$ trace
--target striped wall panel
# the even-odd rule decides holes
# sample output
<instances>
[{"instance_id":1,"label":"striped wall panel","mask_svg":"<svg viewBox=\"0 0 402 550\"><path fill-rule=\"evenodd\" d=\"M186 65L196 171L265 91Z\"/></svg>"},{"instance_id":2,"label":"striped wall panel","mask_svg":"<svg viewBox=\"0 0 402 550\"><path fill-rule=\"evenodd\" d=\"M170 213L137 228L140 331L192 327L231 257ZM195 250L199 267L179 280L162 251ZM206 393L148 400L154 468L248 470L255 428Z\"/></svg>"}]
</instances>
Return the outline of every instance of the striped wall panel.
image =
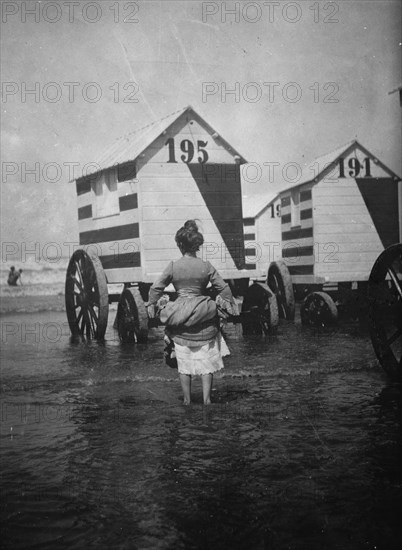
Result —
<instances>
[{"instance_id":1,"label":"striped wall panel","mask_svg":"<svg viewBox=\"0 0 402 550\"><path fill-rule=\"evenodd\" d=\"M312 199L312 190L310 189L308 190L300 191L300 202L304 202Z\"/></svg>"},{"instance_id":2,"label":"striped wall panel","mask_svg":"<svg viewBox=\"0 0 402 550\"><path fill-rule=\"evenodd\" d=\"M91 182L90 178L81 178L76 181L76 188L77 196L79 196L90 192L91 190Z\"/></svg>"},{"instance_id":3,"label":"striped wall panel","mask_svg":"<svg viewBox=\"0 0 402 550\"><path fill-rule=\"evenodd\" d=\"M78 208L78 220L89 219L87 218L92 218L92 205L90 204L83 207Z\"/></svg>"},{"instance_id":4,"label":"striped wall panel","mask_svg":"<svg viewBox=\"0 0 402 550\"><path fill-rule=\"evenodd\" d=\"M121 182L135 179L137 174L137 171L135 162L128 162L117 167L117 178L118 182Z\"/></svg>"},{"instance_id":5,"label":"striped wall panel","mask_svg":"<svg viewBox=\"0 0 402 550\"><path fill-rule=\"evenodd\" d=\"M256 269L256 262L257 253L256 246L256 238L255 217L249 218L243 218L244 247L245 261L245 268L249 270Z\"/></svg>"},{"instance_id":6,"label":"striped wall panel","mask_svg":"<svg viewBox=\"0 0 402 550\"><path fill-rule=\"evenodd\" d=\"M303 246L295 245L297 246L292 246L289 248L285 246L283 246L282 251L282 257L285 258L290 258L294 257L298 258L302 256L310 256L314 255L314 247L312 246ZM295 243L291 243L292 245Z\"/></svg>"},{"instance_id":7,"label":"striped wall panel","mask_svg":"<svg viewBox=\"0 0 402 550\"><path fill-rule=\"evenodd\" d=\"M309 209L301 209L300 214L300 219L303 220L311 219L312 217L312 208L307 208Z\"/></svg>"},{"instance_id":8,"label":"striped wall panel","mask_svg":"<svg viewBox=\"0 0 402 550\"><path fill-rule=\"evenodd\" d=\"M119 167L117 189L115 197L114 208L118 205L118 212L112 211L110 215L97 216L97 200L99 200L92 191L92 179L88 178L77 180L77 192L79 231L79 244L94 251L99 257L104 269L108 271L108 281L113 282L127 280L128 274L131 273L130 279L139 277L138 271L141 266L141 259L139 235L138 203L137 186L131 180L136 176L135 167L132 163ZM111 200L109 195L105 200Z\"/></svg>"},{"instance_id":9,"label":"striped wall panel","mask_svg":"<svg viewBox=\"0 0 402 550\"><path fill-rule=\"evenodd\" d=\"M110 242L131 239L139 238L139 223L133 223L125 225L82 232L79 235L80 244L84 245L96 243Z\"/></svg>"},{"instance_id":10,"label":"striped wall panel","mask_svg":"<svg viewBox=\"0 0 402 550\"><path fill-rule=\"evenodd\" d=\"M300 239L309 237L313 237L313 228L311 227L304 228L296 227L286 231L282 231L282 239L283 241L292 240L292 241Z\"/></svg>"},{"instance_id":11,"label":"striped wall panel","mask_svg":"<svg viewBox=\"0 0 402 550\"><path fill-rule=\"evenodd\" d=\"M114 270L118 272L119 270L137 268L137 276L139 275L138 270L141 266L141 260L142 262L140 239L132 239L115 241L99 242L82 245L85 250L98 256L105 270L109 270L109 273ZM112 278L116 282L115 274ZM108 274L108 282L112 282L109 278ZM122 278L120 282L125 281ZM131 280L135 279L127 279Z\"/></svg>"},{"instance_id":12,"label":"striped wall panel","mask_svg":"<svg viewBox=\"0 0 402 550\"><path fill-rule=\"evenodd\" d=\"M117 269L124 268L141 267L141 257L140 252L133 252L129 253L115 255L115 254L100 256L100 260L104 269Z\"/></svg>"},{"instance_id":13,"label":"striped wall panel","mask_svg":"<svg viewBox=\"0 0 402 550\"><path fill-rule=\"evenodd\" d=\"M119 206L120 212L138 208L138 200L137 193L132 193L134 194L131 194L119 197Z\"/></svg>"},{"instance_id":14,"label":"striped wall panel","mask_svg":"<svg viewBox=\"0 0 402 550\"><path fill-rule=\"evenodd\" d=\"M301 189L299 197L299 216L300 220L298 226L292 226L292 198L290 194L281 198L281 219L282 241L282 257L286 264L292 277L294 283L311 282L314 275L314 262L313 223L312 189Z\"/></svg>"},{"instance_id":15,"label":"striped wall panel","mask_svg":"<svg viewBox=\"0 0 402 550\"><path fill-rule=\"evenodd\" d=\"M287 265L290 275L294 276L301 275L313 275L314 273L314 264L306 265Z\"/></svg>"}]
</instances>

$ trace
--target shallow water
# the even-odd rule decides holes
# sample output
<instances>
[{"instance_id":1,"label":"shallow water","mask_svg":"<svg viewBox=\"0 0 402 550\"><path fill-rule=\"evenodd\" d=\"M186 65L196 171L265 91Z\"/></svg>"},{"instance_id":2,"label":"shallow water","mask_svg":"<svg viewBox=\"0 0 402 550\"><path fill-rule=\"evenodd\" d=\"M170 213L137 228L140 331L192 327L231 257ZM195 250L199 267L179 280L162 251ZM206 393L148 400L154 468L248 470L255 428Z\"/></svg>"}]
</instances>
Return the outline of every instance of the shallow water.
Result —
<instances>
[{"instance_id":1,"label":"shallow water","mask_svg":"<svg viewBox=\"0 0 402 550\"><path fill-rule=\"evenodd\" d=\"M368 335L356 325L343 325L332 331L305 330L299 322L282 324L276 337L243 338L238 326L227 327L227 340L232 354L225 362L225 374L215 377L212 406L202 407L200 379L193 381L193 405L184 408L176 372L162 365L162 330L153 330L148 345L120 345L113 330L111 317L105 343L71 343L63 312L54 307L48 312L35 307L35 313L11 313L2 316L2 415L1 430L3 547L7 548L186 549L338 549L397 548L401 540L401 387L391 384L376 362Z\"/></svg>"}]
</instances>

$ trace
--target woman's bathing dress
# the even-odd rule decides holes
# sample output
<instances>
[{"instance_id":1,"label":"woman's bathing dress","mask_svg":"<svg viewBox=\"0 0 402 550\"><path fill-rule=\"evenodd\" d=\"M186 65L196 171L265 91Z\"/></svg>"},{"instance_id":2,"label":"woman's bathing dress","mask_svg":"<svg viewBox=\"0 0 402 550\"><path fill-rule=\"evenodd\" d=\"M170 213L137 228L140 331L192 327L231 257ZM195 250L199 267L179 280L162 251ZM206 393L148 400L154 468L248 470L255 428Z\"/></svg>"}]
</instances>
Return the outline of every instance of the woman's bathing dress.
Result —
<instances>
[{"instance_id":1,"label":"woman's bathing dress","mask_svg":"<svg viewBox=\"0 0 402 550\"><path fill-rule=\"evenodd\" d=\"M163 294L165 287L172 283L178 295L177 299L173 302L168 302L160 312L160 321L166 325L165 331L167 336L173 340L179 373L191 375L200 375L214 373L224 368L222 357L230 353L219 329L219 320L217 303L205 293L209 282L218 295L217 300L220 308L230 315L238 315L237 307L229 287L209 261L202 260L194 256L184 255L180 260L170 262L162 274L150 288L148 305L155 305Z\"/></svg>"}]
</instances>

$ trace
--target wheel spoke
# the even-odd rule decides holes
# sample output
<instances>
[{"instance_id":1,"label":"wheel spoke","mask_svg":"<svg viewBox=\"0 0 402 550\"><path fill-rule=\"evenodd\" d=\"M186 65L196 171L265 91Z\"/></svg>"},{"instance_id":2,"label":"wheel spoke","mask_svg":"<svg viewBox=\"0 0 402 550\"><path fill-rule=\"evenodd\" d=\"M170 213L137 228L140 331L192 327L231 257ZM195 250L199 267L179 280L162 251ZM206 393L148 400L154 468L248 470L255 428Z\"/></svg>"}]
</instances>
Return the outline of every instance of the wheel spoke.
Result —
<instances>
[{"instance_id":1,"label":"wheel spoke","mask_svg":"<svg viewBox=\"0 0 402 550\"><path fill-rule=\"evenodd\" d=\"M81 285L82 287L83 285L82 272L82 268L80 262L80 260L79 259L76 263L76 276L78 273L78 279Z\"/></svg>"},{"instance_id":2,"label":"wheel spoke","mask_svg":"<svg viewBox=\"0 0 402 550\"><path fill-rule=\"evenodd\" d=\"M77 286L80 291L80 293L83 293L84 291L84 289L81 283L81 282L74 278L75 285Z\"/></svg>"},{"instance_id":3,"label":"wheel spoke","mask_svg":"<svg viewBox=\"0 0 402 550\"><path fill-rule=\"evenodd\" d=\"M86 337L89 338L90 338L91 334L91 328L90 321L87 310L84 310L83 319L83 331L85 328Z\"/></svg>"},{"instance_id":4,"label":"wheel spoke","mask_svg":"<svg viewBox=\"0 0 402 550\"><path fill-rule=\"evenodd\" d=\"M402 297L402 289L400 285L400 282L392 266L391 265L388 269L388 274L390 275L392 282L393 282L399 296Z\"/></svg>"},{"instance_id":5,"label":"wheel spoke","mask_svg":"<svg viewBox=\"0 0 402 550\"><path fill-rule=\"evenodd\" d=\"M93 308L94 307L90 304L88 304L88 310L92 318L97 322L98 320L98 316Z\"/></svg>"},{"instance_id":6,"label":"wheel spoke","mask_svg":"<svg viewBox=\"0 0 402 550\"><path fill-rule=\"evenodd\" d=\"M83 335L85 326L86 322L85 317L83 314L83 309L82 311L81 324L80 329L80 331Z\"/></svg>"},{"instance_id":7,"label":"wheel spoke","mask_svg":"<svg viewBox=\"0 0 402 550\"><path fill-rule=\"evenodd\" d=\"M92 332L93 337L95 337L97 332L97 326L95 320L92 316L93 315L88 315L89 321L90 321L90 325Z\"/></svg>"}]
</instances>

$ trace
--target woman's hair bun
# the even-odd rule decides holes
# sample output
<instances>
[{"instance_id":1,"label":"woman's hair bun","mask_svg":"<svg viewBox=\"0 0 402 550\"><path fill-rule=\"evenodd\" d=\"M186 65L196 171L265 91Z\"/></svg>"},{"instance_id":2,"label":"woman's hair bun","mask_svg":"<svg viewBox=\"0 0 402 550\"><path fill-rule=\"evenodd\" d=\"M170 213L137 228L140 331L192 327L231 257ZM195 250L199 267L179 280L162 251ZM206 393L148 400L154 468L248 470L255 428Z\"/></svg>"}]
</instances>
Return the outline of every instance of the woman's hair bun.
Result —
<instances>
[{"instance_id":1,"label":"woman's hair bun","mask_svg":"<svg viewBox=\"0 0 402 550\"><path fill-rule=\"evenodd\" d=\"M184 225L184 229L187 230L194 232L198 232L198 227L195 221L196 220L187 220Z\"/></svg>"},{"instance_id":2,"label":"woman's hair bun","mask_svg":"<svg viewBox=\"0 0 402 550\"><path fill-rule=\"evenodd\" d=\"M182 252L189 252L193 253L197 252L202 245L204 241L203 235L199 232L197 224L194 220L187 220L184 225L177 232L175 238L177 244Z\"/></svg>"}]
</instances>

